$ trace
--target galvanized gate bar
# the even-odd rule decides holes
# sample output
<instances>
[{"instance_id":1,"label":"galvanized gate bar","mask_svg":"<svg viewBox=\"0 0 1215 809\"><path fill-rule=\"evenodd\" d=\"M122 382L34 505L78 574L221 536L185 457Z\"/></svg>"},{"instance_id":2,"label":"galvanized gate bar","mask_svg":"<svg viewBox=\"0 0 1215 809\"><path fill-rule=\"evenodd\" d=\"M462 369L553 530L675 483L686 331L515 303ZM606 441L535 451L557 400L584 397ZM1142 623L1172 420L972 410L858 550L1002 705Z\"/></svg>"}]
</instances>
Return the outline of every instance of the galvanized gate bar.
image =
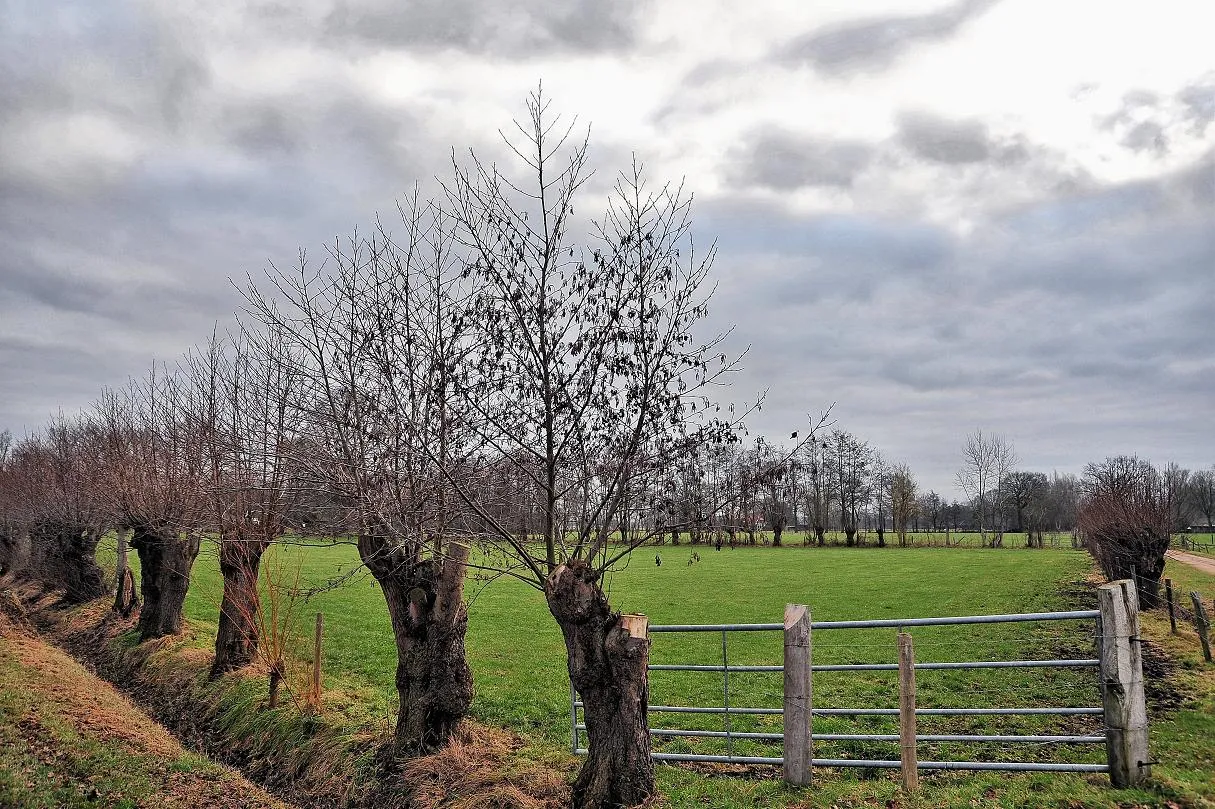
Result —
<instances>
[{"instance_id":1,"label":"galvanized gate bar","mask_svg":"<svg viewBox=\"0 0 1215 809\"><path fill-rule=\"evenodd\" d=\"M1051 659L1042 660L947 662L915 663L915 670L1021 668L1098 667L1099 659ZM736 666L681 664L650 664L647 669L652 671L738 672L782 672L784 667L779 665L744 665ZM835 664L815 665L811 667L814 672L881 671L898 671L898 664L875 663L871 664Z\"/></svg>"},{"instance_id":2,"label":"galvanized gate bar","mask_svg":"<svg viewBox=\"0 0 1215 809\"><path fill-rule=\"evenodd\" d=\"M1105 709L1098 707L1080 707L1078 708L916 708L917 715L955 716L977 715L1102 715ZM852 715L897 716L899 709L867 708L815 708L812 712L816 715Z\"/></svg>"},{"instance_id":3,"label":"galvanized gate bar","mask_svg":"<svg viewBox=\"0 0 1215 809\"><path fill-rule=\"evenodd\" d=\"M1104 709L1100 707L1083 707L1045 708L1031 707L1027 708L916 708L917 715L934 716L1005 715L1103 715ZM891 708L813 708L813 715L841 715L898 716L899 710ZM719 714L726 712L720 707L650 705L648 712L693 713ZM783 715L783 708L755 708L730 706L730 714L769 715ZM582 707L582 702L576 702L575 707Z\"/></svg>"},{"instance_id":4,"label":"galvanized gate bar","mask_svg":"<svg viewBox=\"0 0 1215 809\"><path fill-rule=\"evenodd\" d=\"M652 705L648 707L648 712L693 713L721 714L726 712L724 708L718 707L676 706ZM729 714L768 715L783 715L783 708L751 708L730 706Z\"/></svg>"},{"instance_id":5,"label":"galvanized gate bar","mask_svg":"<svg viewBox=\"0 0 1215 809\"><path fill-rule=\"evenodd\" d=\"M664 753L652 753L651 758L656 761L675 761L698 762L764 764L783 765L784 757L736 756Z\"/></svg>"},{"instance_id":6,"label":"galvanized gate bar","mask_svg":"<svg viewBox=\"0 0 1215 809\"><path fill-rule=\"evenodd\" d=\"M1021 743L1045 744L1049 743L1068 744L1099 744L1105 742L1105 736L1081 735L1045 735L949 734L916 734L916 742L935 743L950 742ZM771 741L781 741L784 734L778 733L669 729L655 729L650 731L653 736L672 737L729 738ZM899 742L899 734L855 734L813 733L813 739L817 741L856 741ZM579 725L579 729L584 729L585 725Z\"/></svg>"},{"instance_id":7,"label":"galvanized gate bar","mask_svg":"<svg viewBox=\"0 0 1215 809\"><path fill-rule=\"evenodd\" d=\"M1014 614L996 614L992 615L894 619L831 621L817 621L812 623L812 630L858 629L865 628L899 628L925 626L1007 623L1047 620L1078 620L1097 618L1100 612L1096 610L1070 611Z\"/></svg>"},{"instance_id":8,"label":"galvanized gate bar","mask_svg":"<svg viewBox=\"0 0 1215 809\"><path fill-rule=\"evenodd\" d=\"M1109 771L1109 765L1060 763L988 762L942 761L918 761L917 769L1010 771L1031 772L1037 771L1048 772L1077 772L1104 773ZM850 767L901 768L901 761L897 760L823 759L813 759L813 765L827 767Z\"/></svg>"},{"instance_id":9,"label":"galvanized gate bar","mask_svg":"<svg viewBox=\"0 0 1215 809\"><path fill-rule=\"evenodd\" d=\"M698 737L779 741L783 741L783 733L744 732L734 731L690 730L668 729L651 729L651 734L656 736L673 737ZM732 752L728 750L728 754Z\"/></svg>"},{"instance_id":10,"label":"galvanized gate bar","mask_svg":"<svg viewBox=\"0 0 1215 809\"><path fill-rule=\"evenodd\" d=\"M783 665L749 665L731 666L713 665L669 664L650 664L646 668L651 671L690 671L713 672L762 672L783 672Z\"/></svg>"},{"instance_id":11,"label":"galvanized gate bar","mask_svg":"<svg viewBox=\"0 0 1215 809\"><path fill-rule=\"evenodd\" d=\"M649 625L648 632L717 632L740 631L783 631L784 627L782 623L758 623L756 624L711 624L689 625Z\"/></svg>"},{"instance_id":12,"label":"galvanized gate bar","mask_svg":"<svg viewBox=\"0 0 1215 809\"><path fill-rule=\"evenodd\" d=\"M974 624L1022 622L1044 620L1078 620L1096 618L1100 613L1096 610L1078 610L1053 612L917 618L837 621L812 621L811 630L853 629ZM655 625L648 626L649 632L710 632L733 631L783 631L783 623L756 623L752 624Z\"/></svg>"},{"instance_id":13,"label":"galvanized gate bar","mask_svg":"<svg viewBox=\"0 0 1215 809\"><path fill-rule=\"evenodd\" d=\"M916 742L983 742L1006 743L1033 743L1092 744L1105 742L1105 736L1077 735L1001 735L929 734L916 734ZM898 742L901 737L897 734L814 734L813 739L828 741L863 741Z\"/></svg>"},{"instance_id":14,"label":"galvanized gate bar","mask_svg":"<svg viewBox=\"0 0 1215 809\"><path fill-rule=\"evenodd\" d=\"M1048 660L946 662L915 663L915 670L983 669L1006 668L1052 668L1075 667L1098 667L1100 661L1096 659L1052 659ZM841 664L812 666L815 672L875 671L898 671L898 664Z\"/></svg>"}]
</instances>

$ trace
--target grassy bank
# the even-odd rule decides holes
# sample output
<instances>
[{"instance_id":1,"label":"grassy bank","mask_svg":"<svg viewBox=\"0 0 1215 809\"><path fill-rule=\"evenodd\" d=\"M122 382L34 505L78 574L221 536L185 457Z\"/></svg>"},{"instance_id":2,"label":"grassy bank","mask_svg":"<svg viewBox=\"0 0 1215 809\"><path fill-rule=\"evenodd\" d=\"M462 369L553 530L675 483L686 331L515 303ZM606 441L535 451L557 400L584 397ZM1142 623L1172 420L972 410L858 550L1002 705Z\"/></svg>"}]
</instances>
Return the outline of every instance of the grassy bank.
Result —
<instances>
[{"instance_id":1,"label":"grassy bank","mask_svg":"<svg viewBox=\"0 0 1215 809\"><path fill-rule=\"evenodd\" d=\"M85 809L90 806L123 809L157 806L186 808L203 806L230 809L284 809L284 805L237 774L188 751L113 688L97 679L76 661L13 625L0 611L0 806L16 809Z\"/></svg>"}]
</instances>

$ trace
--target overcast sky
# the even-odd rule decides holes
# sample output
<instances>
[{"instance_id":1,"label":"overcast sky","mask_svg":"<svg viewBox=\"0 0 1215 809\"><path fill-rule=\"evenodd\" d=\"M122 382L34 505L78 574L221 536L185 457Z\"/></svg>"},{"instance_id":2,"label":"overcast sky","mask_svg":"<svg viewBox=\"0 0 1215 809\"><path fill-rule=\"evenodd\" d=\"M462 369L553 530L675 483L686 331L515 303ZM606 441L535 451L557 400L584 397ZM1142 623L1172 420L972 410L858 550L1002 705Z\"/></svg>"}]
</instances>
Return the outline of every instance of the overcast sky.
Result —
<instances>
[{"instance_id":1,"label":"overcast sky","mask_svg":"<svg viewBox=\"0 0 1215 809\"><path fill-rule=\"evenodd\" d=\"M782 439L832 401L838 422L917 471L923 485L951 496L965 434L979 428L1011 437L1026 469L1080 471L1087 461L1129 452L1193 467L1215 464L1215 7L1195 0L930 0L571 2L465 0L133 1L0 0L0 429L37 430L52 412L86 407L102 388L145 373L153 358L171 360L230 318L239 298L229 282L374 220L414 185L447 174L452 147L500 155L498 138L539 80L560 109L592 125L592 161L599 172L580 205L598 208L608 179L636 153L654 176L684 180L696 196L696 236L719 244L712 327L735 325L734 349L750 348L732 398L770 391L753 429Z\"/></svg>"}]
</instances>

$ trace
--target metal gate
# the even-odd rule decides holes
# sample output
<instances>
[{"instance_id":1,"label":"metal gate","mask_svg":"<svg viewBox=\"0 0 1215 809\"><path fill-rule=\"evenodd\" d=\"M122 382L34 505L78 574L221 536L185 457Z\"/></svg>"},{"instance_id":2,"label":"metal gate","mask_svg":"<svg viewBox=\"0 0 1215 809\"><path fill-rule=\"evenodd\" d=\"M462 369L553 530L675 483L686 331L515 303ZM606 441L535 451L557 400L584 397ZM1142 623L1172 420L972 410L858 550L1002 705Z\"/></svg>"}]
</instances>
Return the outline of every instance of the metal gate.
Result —
<instances>
[{"instance_id":1,"label":"metal gate","mask_svg":"<svg viewBox=\"0 0 1215 809\"><path fill-rule=\"evenodd\" d=\"M725 741L725 753L653 752L654 761L781 765L786 763L783 747L787 732L739 731L734 722L742 717L783 716L785 708L736 705L731 692L731 676L785 672L785 664L741 665L731 663L730 636L737 633L774 633L787 631L784 623L760 623L756 624L650 625L651 634L714 633L721 635L720 664L657 663L648 666L650 672L720 672L720 705L649 705L650 722L662 716L662 724L651 729L653 740L677 738L705 738ZM820 633L857 629L907 629L923 627L1032 622L1092 622L1099 656L1092 658L1030 659L913 662L915 671L994 669L1099 669L1102 641L1100 610L1071 611L923 618L808 622L816 640ZM992 733L914 734L915 743L1083 744L1106 744L1108 729L1103 720L1100 733L1066 733L1010 734ZM913 758L913 768L928 770L988 770L1109 773L1109 764L1064 762L972 761L918 761ZM1107 712L1102 706L1062 707L915 707L914 716L1102 716ZM899 768L906 764L901 758L813 758L807 763L814 767ZM898 717L901 709L888 707L811 707L811 717ZM899 743L901 736L888 733L816 733L811 730L812 742ZM850 664L809 664L813 674L899 671L899 663L854 663ZM579 720L580 703L571 689L571 749L578 755L586 752L581 743L585 727ZM720 715L721 729L679 728L678 715ZM758 755L734 749L742 742L751 747L760 744L777 746L778 755ZM663 642L656 639L652 650L660 650Z\"/></svg>"}]
</instances>

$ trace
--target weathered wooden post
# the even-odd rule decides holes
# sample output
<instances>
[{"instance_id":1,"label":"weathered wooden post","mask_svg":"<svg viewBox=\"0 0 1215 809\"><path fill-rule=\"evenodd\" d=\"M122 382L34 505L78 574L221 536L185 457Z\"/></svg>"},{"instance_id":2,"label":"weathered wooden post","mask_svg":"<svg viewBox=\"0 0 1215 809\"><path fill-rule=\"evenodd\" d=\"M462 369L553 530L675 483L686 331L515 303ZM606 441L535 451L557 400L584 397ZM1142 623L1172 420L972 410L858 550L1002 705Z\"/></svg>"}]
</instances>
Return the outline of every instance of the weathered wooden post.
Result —
<instances>
[{"instance_id":1,"label":"weathered wooden post","mask_svg":"<svg viewBox=\"0 0 1215 809\"><path fill-rule=\"evenodd\" d=\"M318 612L316 616L314 638L314 644L311 701L313 709L319 713L321 706L322 684L322 664L323 614Z\"/></svg>"},{"instance_id":2,"label":"weathered wooden post","mask_svg":"<svg viewBox=\"0 0 1215 809\"><path fill-rule=\"evenodd\" d=\"M1101 586L1098 591L1098 602L1101 615L1102 639L1100 646L1100 674L1106 732L1107 757L1112 785L1119 788L1139 785L1150 776L1148 748L1148 726L1142 672L1137 594L1134 583L1129 580L1120 580Z\"/></svg>"},{"instance_id":3,"label":"weathered wooden post","mask_svg":"<svg viewBox=\"0 0 1215 809\"><path fill-rule=\"evenodd\" d=\"M1170 578L1165 578L1167 605L1170 624L1172 634L1177 634L1174 597L1172 582Z\"/></svg>"},{"instance_id":4,"label":"weathered wooden post","mask_svg":"<svg viewBox=\"0 0 1215 809\"><path fill-rule=\"evenodd\" d=\"M789 604L785 609L784 630L783 755L784 778L789 783L803 786L811 784L813 751L812 740L812 685L811 662L812 650L811 627L811 614L808 606Z\"/></svg>"},{"instance_id":5,"label":"weathered wooden post","mask_svg":"<svg viewBox=\"0 0 1215 809\"><path fill-rule=\"evenodd\" d=\"M910 633L899 632L897 636L898 650L900 745L902 774L904 787L908 792L918 790L918 767L916 745L917 726L916 717L916 692L913 643Z\"/></svg>"},{"instance_id":6,"label":"weathered wooden post","mask_svg":"<svg viewBox=\"0 0 1215 809\"><path fill-rule=\"evenodd\" d=\"M1212 663L1212 654L1209 636L1209 620L1203 603L1200 594L1192 590L1190 594L1194 609L1194 619L1196 628L1202 647L1204 659L1207 663Z\"/></svg>"}]
</instances>

